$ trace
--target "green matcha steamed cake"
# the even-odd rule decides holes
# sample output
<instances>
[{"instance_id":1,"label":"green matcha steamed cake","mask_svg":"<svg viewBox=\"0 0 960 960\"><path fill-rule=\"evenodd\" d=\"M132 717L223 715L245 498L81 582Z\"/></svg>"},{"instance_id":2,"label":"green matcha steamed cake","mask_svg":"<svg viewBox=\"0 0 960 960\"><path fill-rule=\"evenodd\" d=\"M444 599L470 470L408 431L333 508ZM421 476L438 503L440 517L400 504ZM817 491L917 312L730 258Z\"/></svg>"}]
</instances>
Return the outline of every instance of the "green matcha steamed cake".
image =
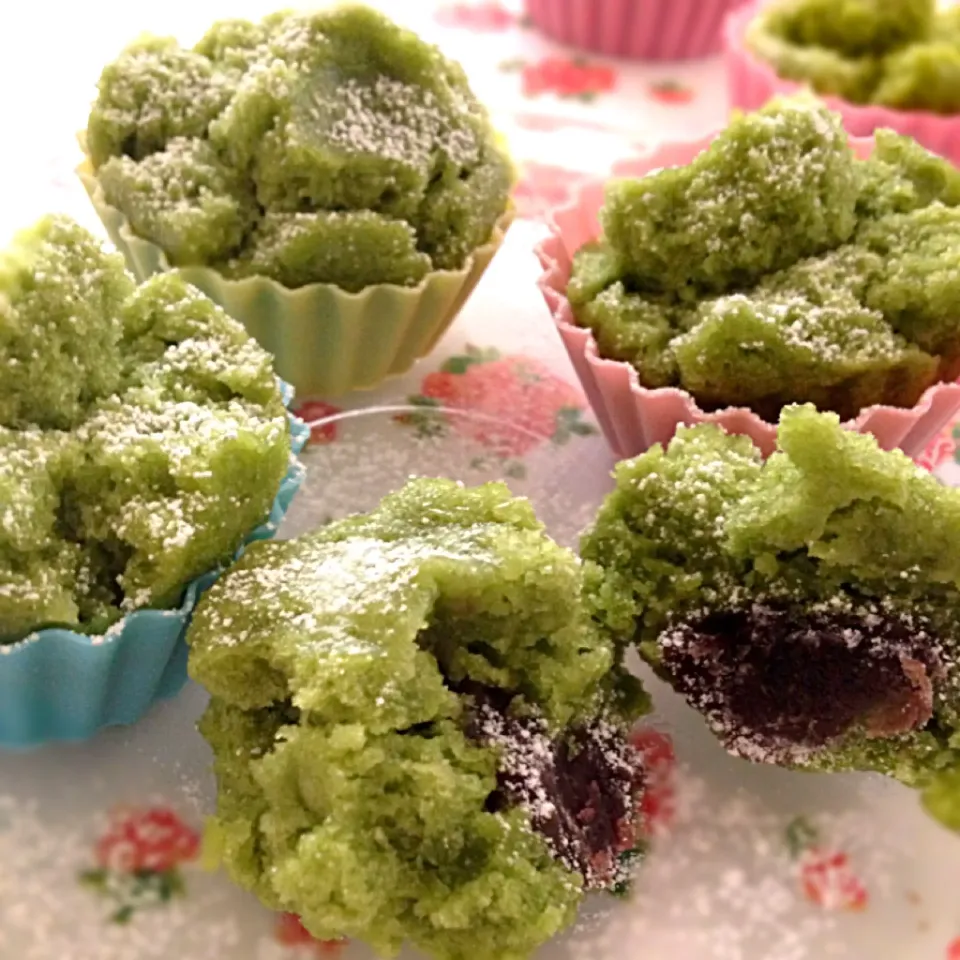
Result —
<instances>
[{"instance_id":1,"label":"green matcha steamed cake","mask_svg":"<svg viewBox=\"0 0 960 960\"><path fill-rule=\"evenodd\" d=\"M96 239L67 218L49 217L21 234L0 259L0 543L0 642L13 642L41 627L59 625L89 632L100 632L131 609L176 604L185 584L231 556L245 536L265 518L289 463L289 427L270 359L231 318L173 274L136 286L118 255L105 252Z\"/></svg>"},{"instance_id":2,"label":"green matcha steamed cake","mask_svg":"<svg viewBox=\"0 0 960 960\"><path fill-rule=\"evenodd\" d=\"M816 770L876 770L935 793L942 775L960 761L960 721L957 652L960 647L960 564L954 545L960 532L960 492L943 486L899 452L882 452L872 437L840 429L837 418L803 406L783 410L776 453L764 463L747 438L729 436L710 425L682 429L666 450L659 446L616 467L616 485L582 543L582 556L596 566L586 593L593 615L618 643L635 641L652 667L699 711L728 750L748 759Z\"/></svg>"},{"instance_id":3,"label":"green matcha steamed cake","mask_svg":"<svg viewBox=\"0 0 960 960\"><path fill-rule=\"evenodd\" d=\"M575 555L548 540L527 502L513 499L502 483L468 490L449 480L416 480L384 500L372 514L341 520L298 540L254 545L200 603L188 637L191 674L213 694L200 728L214 749L219 807L212 835L231 876L273 908L295 912L318 938L350 936L392 956L404 941L441 960L520 960L570 922L585 890L618 888L636 851L635 801L640 787L639 761L625 739L625 724L645 704L642 693L619 666L619 651L589 622L579 598L583 570Z\"/></svg>"},{"instance_id":4,"label":"green matcha steamed cake","mask_svg":"<svg viewBox=\"0 0 960 960\"><path fill-rule=\"evenodd\" d=\"M876 104L895 109L951 114L960 110L960 37L955 10L937 10L936 0L777 0L761 10L747 32L746 43L757 56L771 64L782 78L808 83L821 95L838 95L856 104Z\"/></svg>"},{"instance_id":5,"label":"green matcha steamed cake","mask_svg":"<svg viewBox=\"0 0 960 960\"><path fill-rule=\"evenodd\" d=\"M871 55L882 55L927 37L933 28L936 11L936 0L780 0L772 5L768 15L771 28L797 45L825 48L853 58Z\"/></svg>"},{"instance_id":6,"label":"green matcha steamed cake","mask_svg":"<svg viewBox=\"0 0 960 960\"><path fill-rule=\"evenodd\" d=\"M856 226L854 210L858 191L857 170L840 119L811 103L786 101L750 115L737 117L689 166L664 169L639 180L615 180L608 186L601 218L604 237L619 256L624 273L639 290L676 294L681 301L752 285L769 273L847 242Z\"/></svg>"},{"instance_id":7,"label":"green matcha steamed cake","mask_svg":"<svg viewBox=\"0 0 960 960\"><path fill-rule=\"evenodd\" d=\"M0 639L25 635L39 623L76 621L78 614L78 602L74 588L80 559L76 546L64 542L56 535L59 479L65 437L43 433L36 429L16 431L0 426L0 536Z\"/></svg>"},{"instance_id":8,"label":"green matcha steamed cake","mask_svg":"<svg viewBox=\"0 0 960 960\"><path fill-rule=\"evenodd\" d=\"M151 238L168 253L171 262L179 264L201 263L227 249L239 249L256 216L256 206L253 192L243 178L221 161L213 147L204 139L177 137L169 140L162 152L151 154L138 161L128 156L114 157L102 166L98 175L106 197L127 214L132 229L139 235Z\"/></svg>"},{"instance_id":9,"label":"green matcha steamed cake","mask_svg":"<svg viewBox=\"0 0 960 960\"><path fill-rule=\"evenodd\" d=\"M960 255L960 174L945 161L891 131L878 131L870 158L857 159L837 116L808 98L776 101L755 114L740 116L687 166L655 171L640 179L611 182L601 214L603 237L576 252L567 294L577 322L593 331L602 357L632 363L643 387L682 387L705 411L740 405L773 422L786 404L809 401L848 420L875 403L912 407L931 384L956 377L960 360L959 286L952 265Z\"/></svg>"},{"instance_id":10,"label":"green matcha steamed cake","mask_svg":"<svg viewBox=\"0 0 960 960\"><path fill-rule=\"evenodd\" d=\"M141 160L164 148L169 141L178 137L192 138L204 136L209 124L224 106L228 91L212 62L199 53L181 49L174 39L146 37L129 47L117 61L104 68L99 84L99 95L90 118L86 134L86 147L95 166L99 168L113 157L127 156L135 160Z\"/></svg>"},{"instance_id":11,"label":"green matcha steamed cake","mask_svg":"<svg viewBox=\"0 0 960 960\"><path fill-rule=\"evenodd\" d=\"M436 49L371 10L355 5L316 13L278 13L257 24L234 20L215 24L193 50L182 49L173 41L148 37L130 46L104 70L87 129L87 149L107 202L124 213L136 234L162 247L172 265L208 265L230 277L266 275L291 288L326 281L351 292L379 282L414 286L431 271L460 269L475 249L487 242L507 206L512 171L482 107L471 92L461 69Z\"/></svg>"},{"instance_id":12,"label":"green matcha steamed cake","mask_svg":"<svg viewBox=\"0 0 960 960\"><path fill-rule=\"evenodd\" d=\"M225 275L235 278L268 274L287 287L297 287L312 282L318 271L330 282L350 291L365 287L371 259L384 258L380 264L380 282L403 284L408 278L425 276L431 266L429 257L415 249L415 230L407 223L398 219L385 224L376 212L361 211L346 213L267 213L257 224L255 241L239 256L223 269Z\"/></svg>"},{"instance_id":13,"label":"green matcha steamed cake","mask_svg":"<svg viewBox=\"0 0 960 960\"><path fill-rule=\"evenodd\" d=\"M122 334L121 306L135 286L118 259L102 250L80 227L62 219L52 218L42 221L34 230L22 232L9 248L0 253L0 357L3 371L0 380L0 425L22 429L34 424L42 428L68 430L80 423L94 401L115 391L123 379L120 346Z\"/></svg>"}]
</instances>

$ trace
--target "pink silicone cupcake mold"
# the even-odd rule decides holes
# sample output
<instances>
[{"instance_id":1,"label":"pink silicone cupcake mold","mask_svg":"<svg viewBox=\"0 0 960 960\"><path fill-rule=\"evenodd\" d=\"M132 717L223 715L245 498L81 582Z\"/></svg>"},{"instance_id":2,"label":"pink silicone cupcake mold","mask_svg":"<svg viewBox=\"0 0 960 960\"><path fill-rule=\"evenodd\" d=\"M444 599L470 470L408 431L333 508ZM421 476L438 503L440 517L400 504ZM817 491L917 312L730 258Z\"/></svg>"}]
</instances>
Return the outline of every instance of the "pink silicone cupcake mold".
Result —
<instances>
[{"instance_id":1,"label":"pink silicone cupcake mold","mask_svg":"<svg viewBox=\"0 0 960 960\"><path fill-rule=\"evenodd\" d=\"M680 60L702 58L718 52L722 47L721 35L724 19L730 11L741 5L745 0L526 0L526 12L533 24L548 36L564 44L613 57L653 60Z\"/></svg>"},{"instance_id":2,"label":"pink silicone cupcake mold","mask_svg":"<svg viewBox=\"0 0 960 960\"><path fill-rule=\"evenodd\" d=\"M690 394L679 388L643 388L634 367L625 362L605 359L599 355L597 343L590 330L577 326L565 292L570 277L573 255L584 243L596 239L600 233L599 212L603 204L605 180L593 180L584 185L573 203L552 213L549 236L535 249L544 271L538 283L566 349L606 437L616 453L622 457L636 456L655 443L667 443L679 426L707 422L717 424L728 432L748 435L766 456L775 449L776 427L748 409L733 407L705 413ZM873 434L884 449L898 448L911 457L920 456L928 444L960 409L960 382L932 385L912 409L878 405L864 409L857 418L844 425L850 429ZM712 141L713 134L695 141L666 143L640 158L616 164L611 175L615 177L639 177L664 167L686 165ZM873 138L854 138L851 142L859 157L870 156Z\"/></svg>"},{"instance_id":3,"label":"pink silicone cupcake mold","mask_svg":"<svg viewBox=\"0 0 960 960\"><path fill-rule=\"evenodd\" d=\"M874 105L860 105L835 97L823 97L825 104L842 116L845 128L854 136L867 137L879 128L890 128L901 134L912 137L928 149L960 166L960 115L950 116L921 111L900 110ZM746 45L746 32L763 5L762 0L748 4L730 15L723 30L723 38L729 96L732 107L747 110L758 109L776 95L795 93L804 85L780 77L772 66L754 55Z\"/></svg>"}]
</instances>

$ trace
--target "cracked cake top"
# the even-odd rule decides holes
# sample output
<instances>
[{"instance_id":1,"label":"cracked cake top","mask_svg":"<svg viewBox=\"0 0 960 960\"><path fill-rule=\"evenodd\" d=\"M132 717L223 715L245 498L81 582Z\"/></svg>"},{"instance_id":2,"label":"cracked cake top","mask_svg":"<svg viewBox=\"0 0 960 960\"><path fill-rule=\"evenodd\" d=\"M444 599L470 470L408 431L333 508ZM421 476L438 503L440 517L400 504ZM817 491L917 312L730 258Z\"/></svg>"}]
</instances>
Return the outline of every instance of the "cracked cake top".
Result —
<instances>
[{"instance_id":1,"label":"cracked cake top","mask_svg":"<svg viewBox=\"0 0 960 960\"><path fill-rule=\"evenodd\" d=\"M107 203L123 211L135 233L161 247L173 265L208 265L229 277L267 276L290 288L323 281L353 292L376 283L415 285L430 271L459 269L475 249L487 242L507 206L513 171L460 67L430 45L368 8L351 5L322 12L275 14L258 23L234 20L216 23L192 50L169 39L149 37L130 45L103 72L86 131L86 147Z\"/></svg>"},{"instance_id":2,"label":"cracked cake top","mask_svg":"<svg viewBox=\"0 0 960 960\"><path fill-rule=\"evenodd\" d=\"M138 287L117 254L108 253L94 237L65 217L48 217L20 235L0 257L0 552L0 644L19 640L41 626L64 626L97 633L134 608L174 604L187 583L234 553L244 536L266 517L289 462L289 424L269 356L222 310L174 275L159 276Z\"/></svg>"}]
</instances>

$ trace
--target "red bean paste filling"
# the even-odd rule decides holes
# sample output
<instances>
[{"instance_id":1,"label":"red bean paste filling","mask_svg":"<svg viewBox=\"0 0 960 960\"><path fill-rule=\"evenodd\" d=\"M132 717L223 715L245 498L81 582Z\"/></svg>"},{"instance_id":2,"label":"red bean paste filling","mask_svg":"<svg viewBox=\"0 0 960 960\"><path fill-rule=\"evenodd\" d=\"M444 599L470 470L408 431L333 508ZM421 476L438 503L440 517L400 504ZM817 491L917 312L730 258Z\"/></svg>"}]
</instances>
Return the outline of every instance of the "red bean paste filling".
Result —
<instances>
[{"instance_id":1,"label":"red bean paste filling","mask_svg":"<svg viewBox=\"0 0 960 960\"><path fill-rule=\"evenodd\" d=\"M465 733L470 739L499 748L501 755L497 789L487 801L491 813L519 805L529 812L533 829L545 839L554 857L570 870L581 875L586 889L616 889L626 880L627 866L639 843L637 808L643 784L642 760L619 727L601 719L569 729L559 737L552 736L545 722L536 716L515 716L511 711L513 694L470 683L463 691L471 701Z\"/></svg>"},{"instance_id":2,"label":"red bean paste filling","mask_svg":"<svg viewBox=\"0 0 960 960\"><path fill-rule=\"evenodd\" d=\"M663 664L677 690L706 717L731 751L755 760L794 761L856 729L871 738L889 737L919 729L932 718L934 681L941 675L940 646L928 623L918 616L870 609L864 612L780 608L759 603L743 609L710 613L673 625L660 636Z\"/></svg>"}]
</instances>

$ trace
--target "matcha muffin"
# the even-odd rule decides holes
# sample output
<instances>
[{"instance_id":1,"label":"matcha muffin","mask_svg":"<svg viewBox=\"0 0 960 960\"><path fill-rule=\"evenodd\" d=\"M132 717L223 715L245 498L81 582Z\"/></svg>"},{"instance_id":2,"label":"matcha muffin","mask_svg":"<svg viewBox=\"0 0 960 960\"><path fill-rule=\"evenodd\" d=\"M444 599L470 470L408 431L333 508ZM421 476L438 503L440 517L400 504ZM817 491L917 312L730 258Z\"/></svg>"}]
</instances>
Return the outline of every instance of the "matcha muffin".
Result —
<instances>
[{"instance_id":1,"label":"matcha muffin","mask_svg":"<svg viewBox=\"0 0 960 960\"><path fill-rule=\"evenodd\" d=\"M837 417L802 405L782 411L777 452L764 462L748 438L728 435L709 424L681 430L666 449L658 446L616 468L616 485L581 545L592 574L585 595L594 618L617 644L634 641L653 669L699 711L728 751L747 759L805 769L878 771L934 793L960 758L957 650L960 643L960 565L953 545L960 534L960 492L943 486L900 453L880 450L873 438L841 429Z\"/></svg>"},{"instance_id":2,"label":"matcha muffin","mask_svg":"<svg viewBox=\"0 0 960 960\"><path fill-rule=\"evenodd\" d=\"M431 349L461 309L498 249L510 221L511 164L461 68L434 47L370 9L353 5L309 13L280 12L257 22L232 20L215 23L193 48L150 36L132 44L104 69L83 139L88 158L78 172L105 227L139 279L174 268L228 312L274 357L275 371L302 395L334 396L379 384L384 378L404 372Z\"/></svg>"},{"instance_id":3,"label":"matcha muffin","mask_svg":"<svg viewBox=\"0 0 960 960\"><path fill-rule=\"evenodd\" d=\"M192 50L169 39L145 38L129 46L103 72L86 131L86 148L106 203L123 212L134 234L159 246L173 266L208 266L228 277L264 276L290 288L328 282L352 293L377 284L417 285L432 270L459 270L475 249L488 242L507 205L512 169L461 69L434 48L368 8L347 6L318 13L279 13L257 23L230 21L215 24Z\"/></svg>"},{"instance_id":4,"label":"matcha muffin","mask_svg":"<svg viewBox=\"0 0 960 960\"><path fill-rule=\"evenodd\" d=\"M774 423L783 405L809 401L848 420L876 403L911 408L931 384L955 379L960 365L960 324L950 266L960 253L960 172L906 138L879 130L870 158L857 157L837 116L810 98L775 101L757 113L739 116L687 165L657 170L639 179L618 179L609 183L600 217L602 236L577 250L566 292L576 323L592 332L602 358L632 364L643 388L680 387L705 411L743 406Z\"/></svg>"},{"instance_id":5,"label":"matcha muffin","mask_svg":"<svg viewBox=\"0 0 960 960\"><path fill-rule=\"evenodd\" d=\"M570 923L585 891L622 889L638 850L636 809L643 778L640 760L626 739L627 725L646 706L643 693L620 665L620 650L590 623L580 600L582 563L547 537L526 501L513 499L502 483L469 489L449 480L414 480L371 513L342 520L296 540L254 545L203 600L189 632L190 672L213 696L199 727L214 750L219 806L210 839L233 879L273 908L297 913L316 938L358 938L393 956L405 941L439 960L519 960Z\"/></svg>"},{"instance_id":6,"label":"matcha muffin","mask_svg":"<svg viewBox=\"0 0 960 960\"><path fill-rule=\"evenodd\" d=\"M176 606L186 585L233 555L244 539L267 517L288 467L291 431L270 360L235 321L173 274L155 278L138 287L118 255L106 252L95 238L67 218L48 217L20 235L0 258L0 510L0 644L13 644L43 627L61 626L83 633L101 633L134 609Z\"/></svg>"},{"instance_id":7,"label":"matcha muffin","mask_svg":"<svg viewBox=\"0 0 960 960\"><path fill-rule=\"evenodd\" d=\"M950 115L960 111L960 40L956 31L956 12L937 10L933 0L777 0L760 10L746 33L746 45L754 54L771 65L781 77L810 84L819 94L838 96L854 104L874 104L901 110L915 110Z\"/></svg>"}]
</instances>

